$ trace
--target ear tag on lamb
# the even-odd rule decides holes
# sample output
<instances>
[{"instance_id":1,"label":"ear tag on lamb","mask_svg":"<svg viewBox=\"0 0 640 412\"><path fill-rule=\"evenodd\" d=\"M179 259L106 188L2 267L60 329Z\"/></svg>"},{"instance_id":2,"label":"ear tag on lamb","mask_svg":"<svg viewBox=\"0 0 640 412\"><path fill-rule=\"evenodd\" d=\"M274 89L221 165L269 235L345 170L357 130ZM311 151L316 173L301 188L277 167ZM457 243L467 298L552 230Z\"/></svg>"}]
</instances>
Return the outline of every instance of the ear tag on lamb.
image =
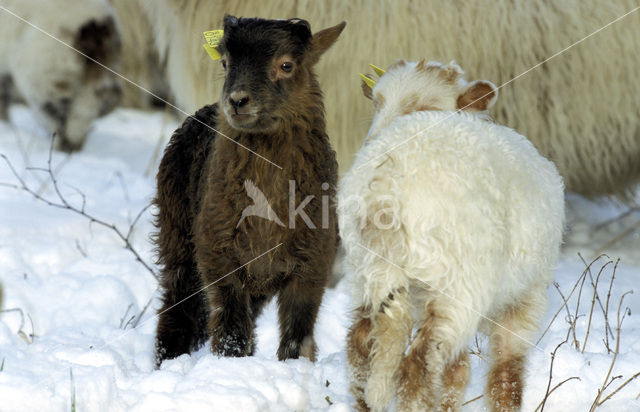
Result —
<instances>
[{"instance_id":1,"label":"ear tag on lamb","mask_svg":"<svg viewBox=\"0 0 640 412\"><path fill-rule=\"evenodd\" d=\"M218 46L224 34L223 30L214 30L210 31L203 32L206 42L203 46L209 55L213 60L220 60L221 56L217 49L217 45Z\"/></svg>"},{"instance_id":2,"label":"ear tag on lamb","mask_svg":"<svg viewBox=\"0 0 640 412\"><path fill-rule=\"evenodd\" d=\"M372 64L369 64L369 65L379 77L383 76L386 72L385 70Z\"/></svg>"},{"instance_id":3,"label":"ear tag on lamb","mask_svg":"<svg viewBox=\"0 0 640 412\"><path fill-rule=\"evenodd\" d=\"M365 75L361 73L359 73L360 76L365 83L368 87L372 88L375 86L376 82L376 81Z\"/></svg>"}]
</instances>

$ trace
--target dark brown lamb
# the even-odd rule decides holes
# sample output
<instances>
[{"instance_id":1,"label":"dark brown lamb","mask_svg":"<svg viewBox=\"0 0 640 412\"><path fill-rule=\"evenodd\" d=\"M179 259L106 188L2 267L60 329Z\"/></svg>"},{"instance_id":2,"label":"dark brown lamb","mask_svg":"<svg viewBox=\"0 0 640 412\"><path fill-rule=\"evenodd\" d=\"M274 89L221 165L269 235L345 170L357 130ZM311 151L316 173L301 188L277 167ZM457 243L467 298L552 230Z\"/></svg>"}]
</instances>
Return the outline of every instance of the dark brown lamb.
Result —
<instances>
[{"instance_id":1,"label":"dark brown lamb","mask_svg":"<svg viewBox=\"0 0 640 412\"><path fill-rule=\"evenodd\" d=\"M337 161L326 134L322 94L312 68L323 53L335 42L345 26L345 22L312 35L308 23L303 20L270 20L225 16L224 36L217 47L225 73L225 82L219 102L202 108L175 131L165 151L157 177L157 243L162 270L161 285L164 290L156 337L156 363L198 349L209 336L212 351L222 356L251 356L255 349L254 323L265 303L273 296L278 295L280 330L279 360L303 356L314 361L316 349L313 333L315 321L334 258L337 238L337 225L333 200L337 178ZM242 213L254 206L250 188L260 191L272 209L263 217Z\"/></svg>"}]
</instances>

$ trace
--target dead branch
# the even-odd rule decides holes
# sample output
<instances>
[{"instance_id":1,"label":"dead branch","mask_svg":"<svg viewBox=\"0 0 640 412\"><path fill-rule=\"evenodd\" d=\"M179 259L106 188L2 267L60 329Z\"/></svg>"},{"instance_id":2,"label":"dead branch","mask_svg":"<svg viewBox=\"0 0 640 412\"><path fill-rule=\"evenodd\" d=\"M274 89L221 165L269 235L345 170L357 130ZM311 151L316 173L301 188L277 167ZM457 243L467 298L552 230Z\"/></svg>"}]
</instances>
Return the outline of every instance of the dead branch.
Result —
<instances>
[{"instance_id":1,"label":"dead branch","mask_svg":"<svg viewBox=\"0 0 640 412\"><path fill-rule=\"evenodd\" d=\"M17 181L20 185L2 184L6 187L10 187L27 192L36 199L52 207L68 210L77 214L85 218L91 223L95 223L112 231L124 244L126 249L130 251L138 262L157 280L158 276L151 266L145 262L130 242L130 237L134 227L140 217L149 207L149 205L145 206L138 214L125 235L115 224L107 222L93 215L86 212L85 207L86 203L84 194L80 193L83 199L81 208L79 208L69 203L65 196L61 192L58 182L52 168L52 160L54 136L51 141L46 169L43 169L47 174L52 185L58 201L49 200L29 186L23 178L19 175L11 162L5 154L0 154L0 156L7 165Z\"/></svg>"},{"instance_id":2,"label":"dead branch","mask_svg":"<svg viewBox=\"0 0 640 412\"><path fill-rule=\"evenodd\" d=\"M128 305L124 314L120 320L120 325L118 326L122 329L124 329L129 322L130 322L133 317L127 321L126 325L124 322L130 310L133 306L133 303L132 303Z\"/></svg>"},{"instance_id":3,"label":"dead branch","mask_svg":"<svg viewBox=\"0 0 640 412\"><path fill-rule=\"evenodd\" d=\"M607 331L607 327L610 332L610 328L608 318L609 305L611 293L613 282L615 278L617 266L620 260L618 258L614 267L611 279L608 290L605 308L604 312L605 320L605 345L607 349L607 354L611 353ZM613 332L610 333L613 339Z\"/></svg>"},{"instance_id":4,"label":"dead branch","mask_svg":"<svg viewBox=\"0 0 640 412\"><path fill-rule=\"evenodd\" d=\"M585 275L582 280L579 290L576 305L574 317L573 333L574 341L574 346L576 350L580 350L580 345L577 339L576 334L576 326L579 315L578 315L581 299L583 289L586 278L586 274L591 274L591 264L585 270ZM597 257L605 256L609 259L609 257L603 254ZM582 259L583 259L580 253L577 255Z\"/></svg>"},{"instance_id":5,"label":"dead branch","mask_svg":"<svg viewBox=\"0 0 640 412\"><path fill-rule=\"evenodd\" d=\"M462 406L464 406L473 402L482 398L483 396L484 395L480 395L476 397L463 403Z\"/></svg>"},{"instance_id":6,"label":"dead branch","mask_svg":"<svg viewBox=\"0 0 640 412\"><path fill-rule=\"evenodd\" d=\"M574 285L571 291L567 297L561 306L554 315L549 323L541 335L536 342L536 346L542 340L552 325L555 321L557 317L564 307L568 305L568 301L571 297L576 289L578 285L584 277L586 277L588 271L593 264L602 257L607 255L601 255L592 260L592 261L583 272Z\"/></svg>"},{"instance_id":7,"label":"dead branch","mask_svg":"<svg viewBox=\"0 0 640 412\"><path fill-rule=\"evenodd\" d=\"M623 232L613 238L608 242L602 246L600 248L596 253L601 253L607 249L614 245L631 234L632 233L640 228L640 222L638 222Z\"/></svg>"},{"instance_id":8,"label":"dead branch","mask_svg":"<svg viewBox=\"0 0 640 412\"><path fill-rule=\"evenodd\" d=\"M586 347L590 332L590 328L592 320L593 311L595 304L597 293L597 289L599 282L600 277L604 270L608 265L613 263L612 261L608 261L601 267L596 277L595 283L594 285L592 281L594 291L587 324L587 328L582 348L581 353L584 353Z\"/></svg>"},{"instance_id":9,"label":"dead branch","mask_svg":"<svg viewBox=\"0 0 640 412\"><path fill-rule=\"evenodd\" d=\"M563 341L556 346L554 350L551 354L551 358L547 388L544 396L542 400L534 412L536 412L539 410L542 412L544 411L544 407L549 396L551 392L551 386L553 374L553 367L556 354L560 347L568 342L570 334L570 330L567 331L567 335Z\"/></svg>"},{"instance_id":10,"label":"dead branch","mask_svg":"<svg viewBox=\"0 0 640 412\"><path fill-rule=\"evenodd\" d=\"M579 377L575 376L571 377L570 377L562 381L557 384L549 391L549 395L555 391L558 388L565 383L571 380L576 379L580 381L582 380ZM542 403L538 405L534 412L538 411L542 406Z\"/></svg>"},{"instance_id":11,"label":"dead branch","mask_svg":"<svg viewBox=\"0 0 640 412\"><path fill-rule=\"evenodd\" d=\"M483 361L488 362L488 361L482 354L481 348L480 348L478 340L478 336L476 333L475 340L475 350L474 348L470 348L469 351L471 354L476 356L483 360Z\"/></svg>"},{"instance_id":12,"label":"dead branch","mask_svg":"<svg viewBox=\"0 0 640 412\"><path fill-rule=\"evenodd\" d=\"M620 317L621 313L622 304L624 299L627 294L633 294L633 291L626 291L620 298L617 313L616 341L616 345L612 360L608 371L603 383L601 387L598 391L597 395L592 404L590 408L589 412L593 412L597 406L601 405L600 399L604 391L609 384L609 380L619 352L620 344L620 336L622 323L625 317L630 311L627 307Z\"/></svg>"},{"instance_id":13,"label":"dead branch","mask_svg":"<svg viewBox=\"0 0 640 412\"><path fill-rule=\"evenodd\" d=\"M149 299L141 312L140 312L132 323L132 328L135 329L138 325L142 318L144 314L150 306L151 303L153 299L153 296L149 298Z\"/></svg>"},{"instance_id":14,"label":"dead branch","mask_svg":"<svg viewBox=\"0 0 640 412\"><path fill-rule=\"evenodd\" d=\"M578 341L575 334L576 324L577 319L573 319L573 318L570 312L567 304L566 304L568 300L561 291L558 283L554 281L553 284L556 289L565 303L565 305L564 306L567 312L567 321L569 324L569 332L572 332L574 341L574 342Z\"/></svg>"},{"instance_id":15,"label":"dead branch","mask_svg":"<svg viewBox=\"0 0 640 412\"><path fill-rule=\"evenodd\" d=\"M594 227L594 230L597 231L609 225L618 221L620 221L635 212L636 212L640 211L640 208L637 206L633 206L635 207L631 207L624 212L605 221L600 223Z\"/></svg>"}]
</instances>

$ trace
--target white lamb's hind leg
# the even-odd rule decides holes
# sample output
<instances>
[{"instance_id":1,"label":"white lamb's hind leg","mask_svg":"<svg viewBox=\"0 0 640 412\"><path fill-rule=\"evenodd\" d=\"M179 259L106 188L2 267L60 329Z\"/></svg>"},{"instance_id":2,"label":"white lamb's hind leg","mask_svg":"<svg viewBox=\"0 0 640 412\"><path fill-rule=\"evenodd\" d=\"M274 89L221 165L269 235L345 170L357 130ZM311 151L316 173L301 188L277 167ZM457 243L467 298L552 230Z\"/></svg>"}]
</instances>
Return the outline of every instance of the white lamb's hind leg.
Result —
<instances>
[{"instance_id":1,"label":"white lamb's hind leg","mask_svg":"<svg viewBox=\"0 0 640 412\"><path fill-rule=\"evenodd\" d=\"M521 407L523 388L523 377L526 364L526 355L532 346L540 326L540 319L544 312L546 305L546 288L540 287L530 292L514 306L507 309L499 319L495 319L501 326L493 325L490 340L490 345L492 360L486 391L488 403L492 412L508 412L519 411Z\"/></svg>"},{"instance_id":2,"label":"white lamb's hind leg","mask_svg":"<svg viewBox=\"0 0 640 412\"><path fill-rule=\"evenodd\" d=\"M353 323L349 330L347 337L347 357L350 370L350 390L356 401L355 408L358 412L365 412L370 410L365 401L365 390L370 374L370 364L371 344L372 316L370 308L363 307L359 307L356 311Z\"/></svg>"},{"instance_id":3,"label":"white lamb's hind leg","mask_svg":"<svg viewBox=\"0 0 640 412\"><path fill-rule=\"evenodd\" d=\"M469 353L465 350L446 366L443 377L443 391L440 408L442 412L449 412L460 411L462 407L462 399L470 377Z\"/></svg>"},{"instance_id":4,"label":"white lamb's hind leg","mask_svg":"<svg viewBox=\"0 0 640 412\"><path fill-rule=\"evenodd\" d=\"M404 353L408 345L413 323L407 295L407 288L399 288L389 292L386 299L379 305L379 309L374 316L370 335L372 343L370 358L370 374L365 390L365 398L367 406L373 411L386 411L395 394L396 388L396 373Z\"/></svg>"},{"instance_id":5,"label":"white lamb's hind leg","mask_svg":"<svg viewBox=\"0 0 640 412\"><path fill-rule=\"evenodd\" d=\"M437 410L442 404L455 406L458 402L457 398L464 392L468 378L468 363L464 354L465 344L477 329L479 316L459 301L444 296L440 296L427 303L424 313L424 317L407 353L403 358L399 371L398 394L398 409L404 411L414 411Z\"/></svg>"}]
</instances>

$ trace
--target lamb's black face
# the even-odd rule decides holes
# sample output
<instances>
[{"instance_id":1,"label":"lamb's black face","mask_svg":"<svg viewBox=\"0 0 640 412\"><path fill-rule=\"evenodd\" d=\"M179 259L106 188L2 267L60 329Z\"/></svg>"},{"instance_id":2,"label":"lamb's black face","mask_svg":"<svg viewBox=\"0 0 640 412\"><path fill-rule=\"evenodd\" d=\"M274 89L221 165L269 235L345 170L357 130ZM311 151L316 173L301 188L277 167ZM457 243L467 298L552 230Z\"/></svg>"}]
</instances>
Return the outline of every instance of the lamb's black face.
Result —
<instances>
[{"instance_id":1,"label":"lamb's black face","mask_svg":"<svg viewBox=\"0 0 640 412\"><path fill-rule=\"evenodd\" d=\"M291 99L291 94L298 84L307 78L308 72L304 64L305 55L310 47L311 31L308 23L303 20L267 20L255 18L236 18L232 16L225 16L224 36L218 48L222 56L221 63L225 71L225 81L220 100L220 104L230 125L239 130L254 132L272 130L287 111L287 105L295 104L295 99Z\"/></svg>"}]
</instances>

